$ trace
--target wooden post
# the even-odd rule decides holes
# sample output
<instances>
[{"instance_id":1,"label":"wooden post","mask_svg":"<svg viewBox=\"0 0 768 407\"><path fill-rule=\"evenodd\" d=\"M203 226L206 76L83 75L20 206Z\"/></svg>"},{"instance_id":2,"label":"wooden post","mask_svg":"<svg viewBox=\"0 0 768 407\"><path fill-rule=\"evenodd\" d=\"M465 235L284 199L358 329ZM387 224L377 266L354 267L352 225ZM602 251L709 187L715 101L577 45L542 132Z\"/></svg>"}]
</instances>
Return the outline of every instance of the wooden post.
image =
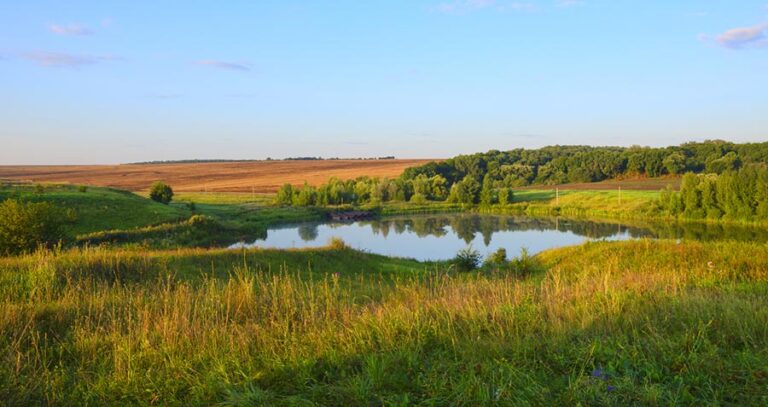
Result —
<instances>
[{"instance_id":1,"label":"wooden post","mask_svg":"<svg viewBox=\"0 0 768 407\"><path fill-rule=\"evenodd\" d=\"M618 189L618 202L620 206L622 201L621 190L621 186L619 186Z\"/></svg>"},{"instance_id":2,"label":"wooden post","mask_svg":"<svg viewBox=\"0 0 768 407\"><path fill-rule=\"evenodd\" d=\"M556 188L556 205L559 206L559 188Z\"/></svg>"}]
</instances>

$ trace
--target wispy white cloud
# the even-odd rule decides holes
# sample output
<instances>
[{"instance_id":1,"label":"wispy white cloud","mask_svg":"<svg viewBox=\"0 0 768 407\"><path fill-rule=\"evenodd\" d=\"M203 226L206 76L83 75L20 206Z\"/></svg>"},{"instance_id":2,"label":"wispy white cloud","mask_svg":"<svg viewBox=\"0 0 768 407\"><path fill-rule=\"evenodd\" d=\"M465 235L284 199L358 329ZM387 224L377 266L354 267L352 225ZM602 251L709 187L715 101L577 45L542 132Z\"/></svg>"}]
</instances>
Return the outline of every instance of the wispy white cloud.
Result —
<instances>
[{"instance_id":1,"label":"wispy white cloud","mask_svg":"<svg viewBox=\"0 0 768 407\"><path fill-rule=\"evenodd\" d=\"M250 65L245 63L235 62L231 62L216 60L201 60L196 62L197 65L207 66L215 68L227 70L242 71L250 71L251 69Z\"/></svg>"},{"instance_id":2,"label":"wispy white cloud","mask_svg":"<svg viewBox=\"0 0 768 407\"><path fill-rule=\"evenodd\" d=\"M580 6L584 4L584 1L580 0L560 0L556 3L558 7L566 8Z\"/></svg>"},{"instance_id":3,"label":"wispy white cloud","mask_svg":"<svg viewBox=\"0 0 768 407\"><path fill-rule=\"evenodd\" d=\"M93 65L102 62L120 60L120 57L110 56L78 55L65 53L53 52L28 52L19 55L24 59L34 62L40 66L54 68L79 68L84 66Z\"/></svg>"},{"instance_id":4,"label":"wispy white cloud","mask_svg":"<svg viewBox=\"0 0 768 407\"><path fill-rule=\"evenodd\" d=\"M759 48L768 46L768 23L763 23L754 26L746 27L733 28L713 37L706 35L700 36L700 39L706 42L713 42L725 48L734 49Z\"/></svg>"},{"instance_id":5,"label":"wispy white cloud","mask_svg":"<svg viewBox=\"0 0 768 407\"><path fill-rule=\"evenodd\" d=\"M51 24L48 28L50 32L51 32L57 35L68 36L88 36L93 34L93 31L79 24L70 24L66 25L56 24Z\"/></svg>"},{"instance_id":6,"label":"wispy white cloud","mask_svg":"<svg viewBox=\"0 0 768 407\"><path fill-rule=\"evenodd\" d=\"M512 11L533 11L537 9L536 4L525 2L489 0L453 0L453 1L441 3L434 7L435 11L446 14L462 14L474 11L483 10Z\"/></svg>"}]
</instances>

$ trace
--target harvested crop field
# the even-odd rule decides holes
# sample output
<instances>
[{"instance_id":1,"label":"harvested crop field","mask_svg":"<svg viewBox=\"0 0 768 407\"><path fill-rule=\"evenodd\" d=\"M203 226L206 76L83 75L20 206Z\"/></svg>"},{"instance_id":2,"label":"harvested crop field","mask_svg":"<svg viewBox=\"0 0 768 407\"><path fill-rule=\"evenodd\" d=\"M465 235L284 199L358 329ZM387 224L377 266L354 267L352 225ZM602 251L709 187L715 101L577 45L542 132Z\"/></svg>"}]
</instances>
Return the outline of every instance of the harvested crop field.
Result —
<instances>
[{"instance_id":1,"label":"harvested crop field","mask_svg":"<svg viewBox=\"0 0 768 407\"><path fill-rule=\"evenodd\" d=\"M263 161L149 164L102 165L68 166L0 166L0 179L20 181L45 182L62 182L100 186L107 186L136 191L146 190L154 182L160 180L168 183L177 191L193 192L198 191L243 192L274 192L284 183L299 185L306 181L310 184L315 185L326 182L331 176L346 179L355 178L360 176L383 177L397 177L408 167L420 165L430 161L422 159L393 159L391 160L321 160Z\"/></svg>"}]
</instances>

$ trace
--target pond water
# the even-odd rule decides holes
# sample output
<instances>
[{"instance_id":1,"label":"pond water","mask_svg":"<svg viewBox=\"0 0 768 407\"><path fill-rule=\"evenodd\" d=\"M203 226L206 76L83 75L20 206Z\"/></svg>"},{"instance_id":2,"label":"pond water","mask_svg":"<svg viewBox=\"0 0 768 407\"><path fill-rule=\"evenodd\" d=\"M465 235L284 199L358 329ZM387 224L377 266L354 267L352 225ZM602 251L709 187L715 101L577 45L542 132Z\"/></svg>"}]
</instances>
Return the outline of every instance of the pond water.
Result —
<instances>
[{"instance_id":1,"label":"pond water","mask_svg":"<svg viewBox=\"0 0 768 407\"><path fill-rule=\"evenodd\" d=\"M624 240L634 238L659 238L704 240L733 239L766 242L768 238L768 230L756 228L701 224L677 224L673 223L632 225L583 220L468 214L440 214L436 215L413 215L352 222L310 222L269 228L265 235L252 241L233 244L231 248L253 247L274 248L303 248L325 246L334 237L343 239L346 244L357 249L389 256L413 258L420 260L444 260L452 258L461 249L471 246L484 257L500 248L505 248L510 257L518 255L524 247L532 255L547 249L578 244L588 240Z\"/></svg>"}]
</instances>

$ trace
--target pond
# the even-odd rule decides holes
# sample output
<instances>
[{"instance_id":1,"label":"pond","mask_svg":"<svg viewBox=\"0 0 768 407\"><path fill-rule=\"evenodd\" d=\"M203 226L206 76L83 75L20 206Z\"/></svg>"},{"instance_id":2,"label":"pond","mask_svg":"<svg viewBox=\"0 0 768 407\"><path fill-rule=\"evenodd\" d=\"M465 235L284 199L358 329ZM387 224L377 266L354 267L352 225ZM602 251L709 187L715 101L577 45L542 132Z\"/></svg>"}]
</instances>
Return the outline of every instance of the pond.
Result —
<instances>
[{"instance_id":1,"label":"pond","mask_svg":"<svg viewBox=\"0 0 768 407\"><path fill-rule=\"evenodd\" d=\"M231 248L253 247L274 248L304 248L326 246L331 238L341 238L350 247L387 256L413 258L419 260L444 260L452 258L459 250L470 246L485 256L501 248L505 248L510 257L518 255L525 248L531 255L547 249L578 244L590 240L623 240L635 238L657 238L706 240L733 239L764 242L768 241L768 230L757 228L705 224L649 223L628 225L628 224L558 218L541 218L470 214L433 214L390 217L381 219L350 222L311 222L268 228L266 235L253 241L234 244Z\"/></svg>"}]
</instances>

